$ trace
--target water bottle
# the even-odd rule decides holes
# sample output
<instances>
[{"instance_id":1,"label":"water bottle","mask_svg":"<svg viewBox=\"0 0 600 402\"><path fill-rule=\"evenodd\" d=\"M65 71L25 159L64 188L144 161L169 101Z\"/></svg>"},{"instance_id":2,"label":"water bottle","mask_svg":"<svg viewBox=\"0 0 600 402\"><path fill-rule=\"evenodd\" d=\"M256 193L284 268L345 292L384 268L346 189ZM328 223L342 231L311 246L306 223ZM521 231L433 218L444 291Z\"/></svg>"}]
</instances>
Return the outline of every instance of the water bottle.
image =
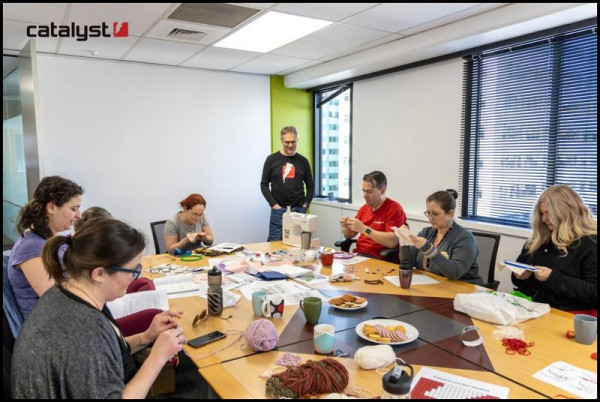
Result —
<instances>
[{"instance_id":1,"label":"water bottle","mask_svg":"<svg viewBox=\"0 0 600 402\"><path fill-rule=\"evenodd\" d=\"M383 388L382 399L410 399L410 391L413 375L413 368L408 364L397 364L394 368L384 375L382 379L382 384ZM410 375L404 369L405 367L410 369Z\"/></svg>"},{"instance_id":2,"label":"water bottle","mask_svg":"<svg viewBox=\"0 0 600 402\"><path fill-rule=\"evenodd\" d=\"M222 286L222 273L218 270L216 266L212 266L214 267L208 271L208 289L207 293L208 305L208 312L210 316L218 316L222 314L223 306L223 294L221 284Z\"/></svg>"}]
</instances>

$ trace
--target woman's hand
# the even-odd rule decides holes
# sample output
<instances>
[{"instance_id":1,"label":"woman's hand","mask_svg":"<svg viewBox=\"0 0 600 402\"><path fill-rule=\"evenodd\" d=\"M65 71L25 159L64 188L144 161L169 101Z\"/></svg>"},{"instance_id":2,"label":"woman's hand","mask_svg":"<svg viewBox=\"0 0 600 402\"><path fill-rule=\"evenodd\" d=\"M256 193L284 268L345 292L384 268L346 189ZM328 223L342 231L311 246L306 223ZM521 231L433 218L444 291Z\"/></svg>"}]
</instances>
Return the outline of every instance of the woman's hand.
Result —
<instances>
[{"instance_id":1,"label":"woman's hand","mask_svg":"<svg viewBox=\"0 0 600 402\"><path fill-rule=\"evenodd\" d=\"M200 239L201 235L201 233L191 232L186 235L186 236L190 243L195 243Z\"/></svg>"},{"instance_id":2,"label":"woman's hand","mask_svg":"<svg viewBox=\"0 0 600 402\"><path fill-rule=\"evenodd\" d=\"M552 271L550 268L542 266L533 266L539 270L534 272L535 277L538 281L543 282L547 281Z\"/></svg>"},{"instance_id":3,"label":"woman's hand","mask_svg":"<svg viewBox=\"0 0 600 402\"><path fill-rule=\"evenodd\" d=\"M532 271L526 270L520 274L518 274L514 273L515 277L520 280L524 280L529 278L532 274Z\"/></svg>"},{"instance_id":4,"label":"woman's hand","mask_svg":"<svg viewBox=\"0 0 600 402\"><path fill-rule=\"evenodd\" d=\"M427 240L423 237L417 236L411 233L409 236L409 240L416 248L420 249L426 244Z\"/></svg>"},{"instance_id":5,"label":"woman's hand","mask_svg":"<svg viewBox=\"0 0 600 402\"><path fill-rule=\"evenodd\" d=\"M165 363L177 353L182 350L183 346L187 341L183 334L182 328L178 326L169 330L163 331L156 339L152 348L150 355L154 355L159 361Z\"/></svg>"},{"instance_id":6,"label":"woman's hand","mask_svg":"<svg viewBox=\"0 0 600 402\"><path fill-rule=\"evenodd\" d=\"M145 332L144 339L151 342L156 340L160 334L168 330L180 327L176 319L182 318L183 312L176 312L168 310L160 313L155 316L152 321L149 327Z\"/></svg>"}]
</instances>

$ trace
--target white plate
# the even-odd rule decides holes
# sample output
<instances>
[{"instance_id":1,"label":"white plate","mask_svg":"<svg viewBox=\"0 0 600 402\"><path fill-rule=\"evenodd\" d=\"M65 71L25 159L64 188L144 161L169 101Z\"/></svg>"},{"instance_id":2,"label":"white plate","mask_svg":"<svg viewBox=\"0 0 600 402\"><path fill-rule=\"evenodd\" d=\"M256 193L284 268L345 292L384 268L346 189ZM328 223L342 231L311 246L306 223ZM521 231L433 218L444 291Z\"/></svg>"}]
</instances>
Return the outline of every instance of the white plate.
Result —
<instances>
[{"instance_id":1,"label":"white plate","mask_svg":"<svg viewBox=\"0 0 600 402\"><path fill-rule=\"evenodd\" d=\"M418 338L419 334L418 330L413 326L407 323L400 321L388 319L373 319L359 323L355 329L357 334L362 338L366 340L374 343L392 345L399 345L406 344L412 342ZM365 324L374 325L379 324L385 326L390 326L402 325L406 330L406 334L409 338L405 341L399 342L380 342L373 339L367 337L363 332L363 327Z\"/></svg>"},{"instance_id":2,"label":"white plate","mask_svg":"<svg viewBox=\"0 0 600 402\"><path fill-rule=\"evenodd\" d=\"M368 300L365 300L362 304L357 307L345 307L337 306L333 304L329 303L329 305L336 308L337 309L348 311L351 311L361 309L367 306L368 304Z\"/></svg>"}]
</instances>

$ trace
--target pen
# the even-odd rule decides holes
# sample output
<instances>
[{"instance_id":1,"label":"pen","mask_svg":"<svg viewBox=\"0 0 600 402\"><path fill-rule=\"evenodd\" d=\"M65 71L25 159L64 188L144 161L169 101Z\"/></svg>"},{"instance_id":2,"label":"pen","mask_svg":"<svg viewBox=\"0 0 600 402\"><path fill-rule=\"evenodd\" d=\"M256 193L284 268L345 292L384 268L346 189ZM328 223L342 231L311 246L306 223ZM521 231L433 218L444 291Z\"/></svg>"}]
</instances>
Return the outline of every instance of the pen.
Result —
<instances>
[{"instance_id":1,"label":"pen","mask_svg":"<svg viewBox=\"0 0 600 402\"><path fill-rule=\"evenodd\" d=\"M176 290L168 292L167 293L168 295L177 294L192 292L196 292L199 291L199 288L194 288L194 289Z\"/></svg>"}]
</instances>

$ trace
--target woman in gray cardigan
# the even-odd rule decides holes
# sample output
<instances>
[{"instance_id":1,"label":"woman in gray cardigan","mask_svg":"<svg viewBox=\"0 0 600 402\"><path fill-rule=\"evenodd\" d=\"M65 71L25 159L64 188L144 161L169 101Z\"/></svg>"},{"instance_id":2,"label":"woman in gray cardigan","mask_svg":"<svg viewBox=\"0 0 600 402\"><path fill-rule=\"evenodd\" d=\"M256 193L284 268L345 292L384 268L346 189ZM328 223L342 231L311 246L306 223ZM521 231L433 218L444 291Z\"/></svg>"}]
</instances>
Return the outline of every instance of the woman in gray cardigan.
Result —
<instances>
[{"instance_id":1,"label":"woman in gray cardigan","mask_svg":"<svg viewBox=\"0 0 600 402\"><path fill-rule=\"evenodd\" d=\"M478 272L478 266L476 260L479 251L474 237L471 232L454 222L453 218L456 205L457 192L453 189L445 191L439 191L432 194L427 198L425 215L432 226L425 228L416 236L412 234L408 238L401 236L411 243L412 261L417 268L440 275L452 280L459 280L479 285L484 283Z\"/></svg>"}]
</instances>

